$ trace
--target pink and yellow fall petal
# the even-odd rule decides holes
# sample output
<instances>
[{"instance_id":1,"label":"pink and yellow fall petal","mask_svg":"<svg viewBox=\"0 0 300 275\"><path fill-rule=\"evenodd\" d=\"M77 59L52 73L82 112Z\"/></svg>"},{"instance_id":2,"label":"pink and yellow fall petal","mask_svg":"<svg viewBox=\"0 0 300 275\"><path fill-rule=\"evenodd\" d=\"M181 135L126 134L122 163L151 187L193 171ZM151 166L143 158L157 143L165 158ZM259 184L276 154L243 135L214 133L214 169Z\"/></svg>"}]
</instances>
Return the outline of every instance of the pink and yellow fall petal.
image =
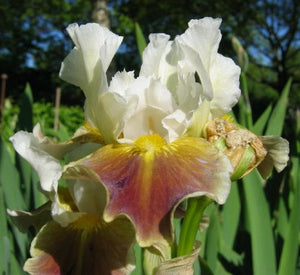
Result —
<instances>
[{"instance_id":1,"label":"pink and yellow fall petal","mask_svg":"<svg viewBox=\"0 0 300 275\"><path fill-rule=\"evenodd\" d=\"M54 221L49 222L43 227L34 240L31 246L31 258L27 260L24 266L24 270L31 274L37 275L70 274L74 275L85 274L94 275L98 274L109 275L107 274L122 275L129 274L134 269L134 265L131 253L131 248L134 241L134 231L132 226L128 219L124 218L119 218L110 223L105 223L98 215L92 214L87 214L65 227L63 227Z\"/></svg>"},{"instance_id":2,"label":"pink and yellow fall petal","mask_svg":"<svg viewBox=\"0 0 300 275\"><path fill-rule=\"evenodd\" d=\"M173 214L172 210L185 198L193 196L201 196L205 195L215 200L219 203L225 203L230 187L230 175L232 168L227 158L208 142L203 139L191 137L182 138L168 145L158 134L153 135L140 137L131 145L118 144L105 146L86 158L71 165L70 169L85 171L83 176L89 175L86 170L92 171L93 175L99 178L108 191L108 203L104 213L104 218L107 222L113 220L120 214L124 214L128 216L135 226L137 234L137 241L143 247L153 246L166 241L171 241L173 237L172 232L171 218Z\"/></svg>"}]
</instances>

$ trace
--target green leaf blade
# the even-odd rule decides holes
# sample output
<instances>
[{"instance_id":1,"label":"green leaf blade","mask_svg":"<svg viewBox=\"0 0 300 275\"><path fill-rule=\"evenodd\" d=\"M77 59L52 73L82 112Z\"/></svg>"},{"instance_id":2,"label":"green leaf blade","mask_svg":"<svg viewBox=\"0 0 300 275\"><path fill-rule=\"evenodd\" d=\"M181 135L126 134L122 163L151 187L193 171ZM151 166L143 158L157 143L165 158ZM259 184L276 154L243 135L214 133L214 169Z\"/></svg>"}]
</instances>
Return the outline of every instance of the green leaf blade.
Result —
<instances>
[{"instance_id":1,"label":"green leaf blade","mask_svg":"<svg viewBox=\"0 0 300 275\"><path fill-rule=\"evenodd\" d=\"M263 190L262 182L258 173L255 169L252 173L243 178L244 193L246 200L247 217L249 225L249 233L251 237L252 256L253 266L253 275L265 275L276 274L276 262L275 247L270 216L269 209Z\"/></svg>"},{"instance_id":2,"label":"green leaf blade","mask_svg":"<svg viewBox=\"0 0 300 275\"><path fill-rule=\"evenodd\" d=\"M273 110L269 121L267 127L265 134L266 135L275 135L280 136L282 132L287 106L288 96L289 94L292 81L290 78L289 80L285 86L280 97L275 106Z\"/></svg>"},{"instance_id":3,"label":"green leaf blade","mask_svg":"<svg viewBox=\"0 0 300 275\"><path fill-rule=\"evenodd\" d=\"M272 105L269 105L266 110L262 113L260 117L258 118L253 127L253 132L258 135L263 135L263 132L266 127L267 123L268 120L272 111Z\"/></svg>"},{"instance_id":4,"label":"green leaf blade","mask_svg":"<svg viewBox=\"0 0 300 275\"><path fill-rule=\"evenodd\" d=\"M138 50L141 58L142 56L142 54L147 45L146 40L144 36L141 28L139 24L137 23L135 23L135 32L136 38L138 49Z\"/></svg>"},{"instance_id":5,"label":"green leaf blade","mask_svg":"<svg viewBox=\"0 0 300 275\"><path fill-rule=\"evenodd\" d=\"M289 219L282 252L280 262L278 275L295 274L296 267L297 263L297 259L299 247L299 243L298 239L300 227L300 217L299 213L300 205L300 188L299 183L300 185L299 166L299 158L293 157L293 169L294 179L297 183L293 206L291 212Z\"/></svg>"}]
</instances>

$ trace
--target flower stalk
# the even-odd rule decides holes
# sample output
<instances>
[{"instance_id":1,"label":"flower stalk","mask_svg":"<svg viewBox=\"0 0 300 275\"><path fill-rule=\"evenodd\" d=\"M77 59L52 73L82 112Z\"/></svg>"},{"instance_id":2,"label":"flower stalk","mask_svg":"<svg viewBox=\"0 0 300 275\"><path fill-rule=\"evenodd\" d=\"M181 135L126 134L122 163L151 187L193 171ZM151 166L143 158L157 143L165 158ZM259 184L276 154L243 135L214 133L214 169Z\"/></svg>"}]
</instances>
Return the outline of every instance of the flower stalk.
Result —
<instances>
[{"instance_id":1,"label":"flower stalk","mask_svg":"<svg viewBox=\"0 0 300 275\"><path fill-rule=\"evenodd\" d=\"M191 198L188 200L188 204L186 214L183 221L178 245L177 250L177 257L182 256L190 254L192 252L195 242L197 233L199 229L199 225L205 209L212 201L211 199L205 196Z\"/></svg>"}]
</instances>

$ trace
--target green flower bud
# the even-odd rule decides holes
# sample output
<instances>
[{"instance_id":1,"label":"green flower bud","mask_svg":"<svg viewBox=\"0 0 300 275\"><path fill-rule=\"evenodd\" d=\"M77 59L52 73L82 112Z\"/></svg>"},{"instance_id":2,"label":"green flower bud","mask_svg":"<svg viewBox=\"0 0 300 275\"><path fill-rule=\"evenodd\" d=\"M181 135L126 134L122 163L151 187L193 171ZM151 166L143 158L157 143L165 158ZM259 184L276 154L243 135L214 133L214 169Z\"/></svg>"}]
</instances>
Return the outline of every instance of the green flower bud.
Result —
<instances>
[{"instance_id":1,"label":"green flower bud","mask_svg":"<svg viewBox=\"0 0 300 275\"><path fill-rule=\"evenodd\" d=\"M260 164L263 160L267 154L267 152L260 138L248 130L242 128L239 125L229 121L226 119L221 119L217 118L207 124L206 131L207 140L212 143L229 158L233 167L234 171L231 176L231 179L234 180L241 178L250 172Z\"/></svg>"}]
</instances>

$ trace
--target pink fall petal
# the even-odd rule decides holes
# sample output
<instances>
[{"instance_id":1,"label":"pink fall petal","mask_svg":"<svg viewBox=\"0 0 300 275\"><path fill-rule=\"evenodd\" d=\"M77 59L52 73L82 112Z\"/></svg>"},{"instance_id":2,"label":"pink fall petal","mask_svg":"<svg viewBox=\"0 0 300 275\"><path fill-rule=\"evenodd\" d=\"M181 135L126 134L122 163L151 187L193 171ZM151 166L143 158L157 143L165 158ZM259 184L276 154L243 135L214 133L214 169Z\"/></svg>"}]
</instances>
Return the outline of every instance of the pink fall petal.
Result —
<instances>
[{"instance_id":1,"label":"pink fall petal","mask_svg":"<svg viewBox=\"0 0 300 275\"><path fill-rule=\"evenodd\" d=\"M181 138L170 144L166 143L158 134L140 137L133 145L118 144L105 146L86 158L73 164L76 170L91 170L97 175L108 191L109 199L103 218L107 221L115 219L117 215L124 214L128 216L135 226L137 234L137 240L141 246L146 247L172 240L172 227L171 223L172 211L185 197L206 195L220 203L224 203L230 190L230 175L232 168L227 158L212 145L203 139L191 137Z\"/></svg>"}]
</instances>

